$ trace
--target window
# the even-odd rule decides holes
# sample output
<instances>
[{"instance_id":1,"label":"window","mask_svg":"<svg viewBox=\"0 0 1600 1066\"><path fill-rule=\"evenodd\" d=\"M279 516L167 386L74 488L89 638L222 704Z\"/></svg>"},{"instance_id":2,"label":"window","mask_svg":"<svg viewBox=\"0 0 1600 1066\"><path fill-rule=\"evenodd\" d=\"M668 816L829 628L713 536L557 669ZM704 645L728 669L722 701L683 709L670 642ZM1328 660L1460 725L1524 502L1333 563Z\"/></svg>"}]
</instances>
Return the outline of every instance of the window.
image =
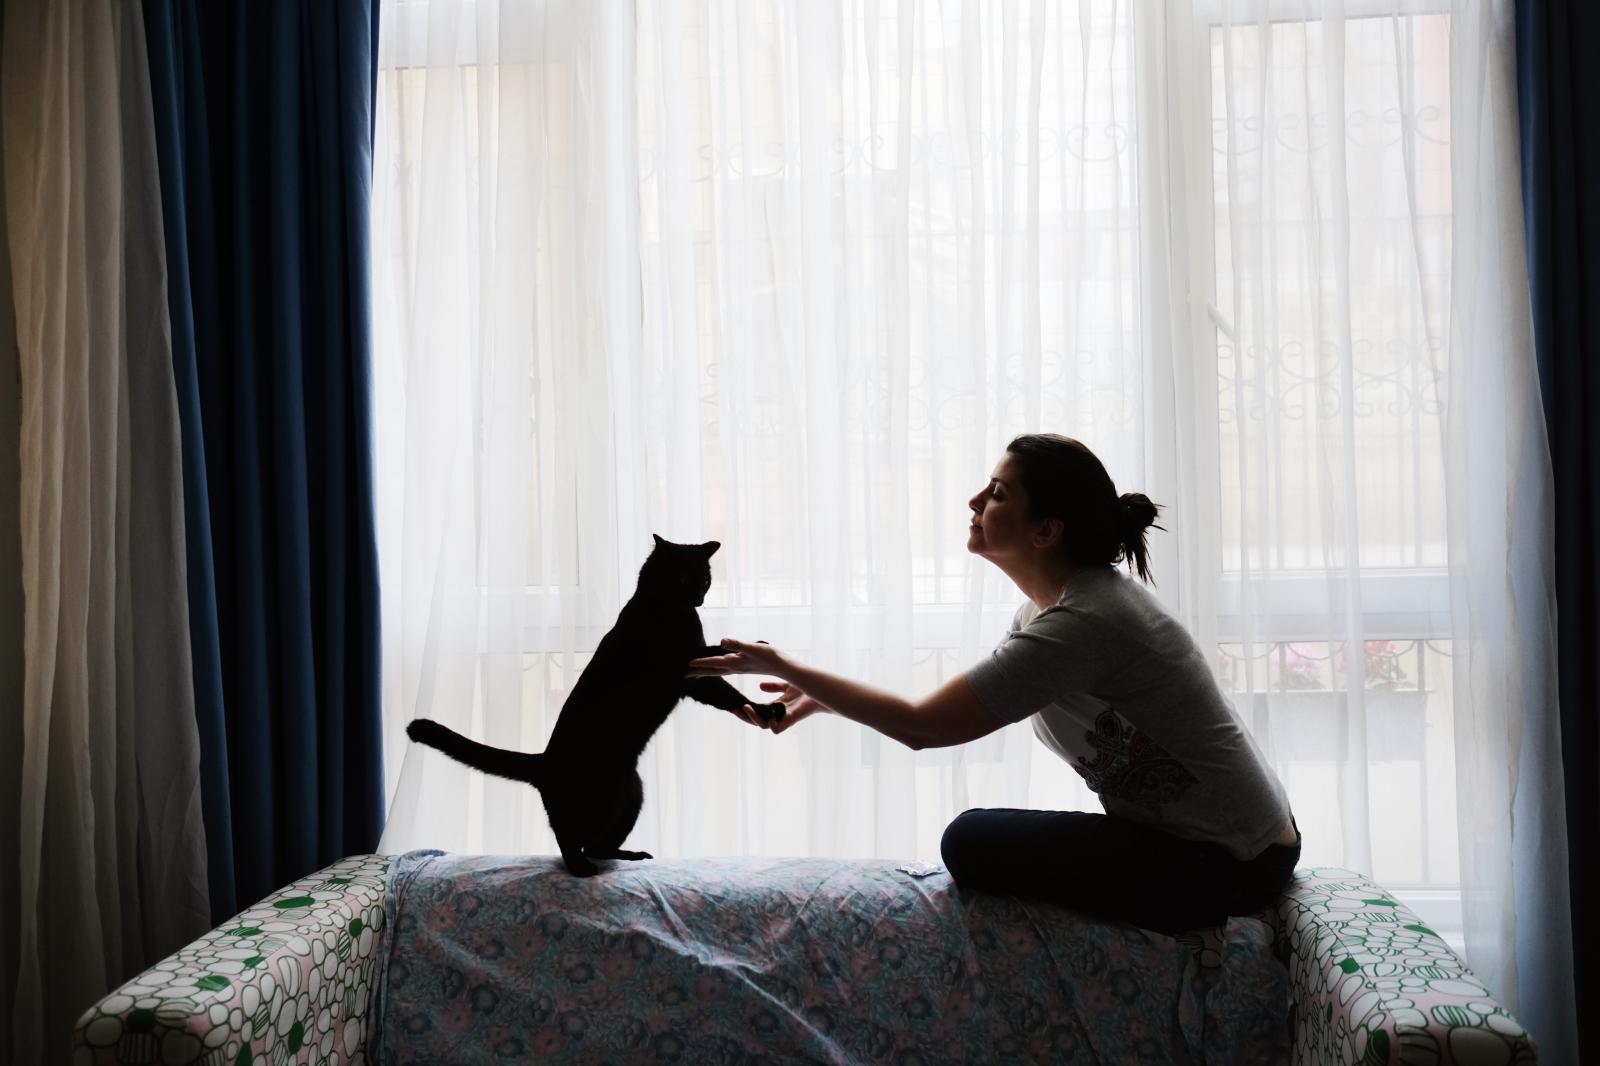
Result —
<instances>
[{"instance_id":1,"label":"window","mask_svg":"<svg viewBox=\"0 0 1600 1066\"><path fill-rule=\"evenodd\" d=\"M384 39L375 235L397 295L378 348L402 353L378 420L441 419L421 455L460 455L414 508L419 573L428 574L436 536L460 570L416 594L425 606L446 586L475 621L471 699L480 711L514 688L523 745L535 747L631 585L649 533L722 539L706 631L756 633L802 656L898 689L928 690L984 653L1005 630L1020 595L965 551L966 504L1012 434L1043 427L1089 440L1121 487L1148 487L1177 451L1199 454L1195 509L1173 516L1160 551L1182 540L1203 563L1191 615L1216 649L1218 674L1288 784L1316 861L1369 866L1380 881L1448 894L1457 876L1440 404L1451 234L1448 15L1414 3L1402 14L1351 6L1339 37L1278 3L1200 7L1198 28L1160 61L1200 73L1169 116L1146 93L1149 24L1174 8L1130 3L927 5L799 2L465 5L462 26L441 26L426 0L399 0ZM838 792L876 798L909 781L918 847L928 854L952 805L974 799L1092 807L1094 797L1029 737L1010 730L958 752L916 752L904 779L867 734L826 753ZM1161 265L1146 241L1170 217L1203 249L1172 283L1197 343L1177 348L1192 386L1165 380L1167 324L1146 281ZM1205 192L1165 186L1145 148L1164 135ZM1175 440L1151 399L1164 388L1196 415L1195 439ZM452 493L468 500L459 531L427 524ZM870 847L850 825L827 845L838 854ZM1180 587L1158 558L1163 596Z\"/></svg>"},{"instance_id":2,"label":"window","mask_svg":"<svg viewBox=\"0 0 1600 1066\"><path fill-rule=\"evenodd\" d=\"M1451 233L1449 15L1427 12L1346 18L1337 41L1323 22L1286 17L1224 24L1219 14L1209 27L1212 301L1206 311L1215 336L1222 570L1218 593L1219 669L1255 734L1280 767L1307 836L1344 838L1346 863L1368 868L1385 884L1422 893L1413 897L1450 935L1457 857L1442 422Z\"/></svg>"}]
</instances>

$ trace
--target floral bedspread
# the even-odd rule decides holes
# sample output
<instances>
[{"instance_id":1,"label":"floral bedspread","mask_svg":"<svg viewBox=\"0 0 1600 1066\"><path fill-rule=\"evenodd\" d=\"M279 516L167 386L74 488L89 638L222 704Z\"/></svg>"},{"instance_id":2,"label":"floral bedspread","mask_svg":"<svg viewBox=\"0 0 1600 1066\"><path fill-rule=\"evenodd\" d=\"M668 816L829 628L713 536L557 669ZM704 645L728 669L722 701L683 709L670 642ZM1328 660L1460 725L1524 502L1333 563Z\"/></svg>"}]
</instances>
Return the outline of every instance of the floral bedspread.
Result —
<instances>
[{"instance_id":1,"label":"floral bedspread","mask_svg":"<svg viewBox=\"0 0 1600 1066\"><path fill-rule=\"evenodd\" d=\"M388 931L380 951L370 1050L376 1063L500 1062L505 1060L721 1063L765 1060L828 1062L1282 1063L1288 1060L1289 973L1273 955L1271 926L1255 918L1230 919L1226 927L1177 939L1007 897L958 892L943 870L919 877L892 861L736 858L616 863L591 880L570 877L556 860L412 852L396 859L384 904Z\"/></svg>"}]
</instances>

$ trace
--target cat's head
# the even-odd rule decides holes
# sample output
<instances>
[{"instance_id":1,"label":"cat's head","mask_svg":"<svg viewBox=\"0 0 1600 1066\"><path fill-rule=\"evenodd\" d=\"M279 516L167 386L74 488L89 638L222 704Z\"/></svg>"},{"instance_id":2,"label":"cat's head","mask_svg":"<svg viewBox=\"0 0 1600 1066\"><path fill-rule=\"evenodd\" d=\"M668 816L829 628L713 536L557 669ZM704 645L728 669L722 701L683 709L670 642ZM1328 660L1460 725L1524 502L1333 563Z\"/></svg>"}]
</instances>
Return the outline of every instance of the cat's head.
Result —
<instances>
[{"instance_id":1,"label":"cat's head","mask_svg":"<svg viewBox=\"0 0 1600 1066\"><path fill-rule=\"evenodd\" d=\"M640 572L638 590L652 598L697 607L702 604L711 583L710 558L720 547L720 542L712 541L701 544L679 544L667 541L653 534L655 543Z\"/></svg>"}]
</instances>

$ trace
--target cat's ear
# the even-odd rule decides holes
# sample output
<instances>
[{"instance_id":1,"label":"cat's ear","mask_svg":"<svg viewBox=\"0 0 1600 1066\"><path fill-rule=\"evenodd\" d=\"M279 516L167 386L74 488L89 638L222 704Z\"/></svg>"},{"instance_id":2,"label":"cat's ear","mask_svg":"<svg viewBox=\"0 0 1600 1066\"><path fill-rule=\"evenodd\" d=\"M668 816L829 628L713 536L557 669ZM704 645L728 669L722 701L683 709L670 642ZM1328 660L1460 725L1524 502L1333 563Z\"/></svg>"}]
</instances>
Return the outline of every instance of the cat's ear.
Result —
<instances>
[{"instance_id":1,"label":"cat's ear","mask_svg":"<svg viewBox=\"0 0 1600 1066\"><path fill-rule=\"evenodd\" d=\"M712 555L721 547L720 542L713 540L699 546L702 550L708 559Z\"/></svg>"},{"instance_id":2,"label":"cat's ear","mask_svg":"<svg viewBox=\"0 0 1600 1066\"><path fill-rule=\"evenodd\" d=\"M656 548L660 548L668 543L657 534L652 534Z\"/></svg>"}]
</instances>

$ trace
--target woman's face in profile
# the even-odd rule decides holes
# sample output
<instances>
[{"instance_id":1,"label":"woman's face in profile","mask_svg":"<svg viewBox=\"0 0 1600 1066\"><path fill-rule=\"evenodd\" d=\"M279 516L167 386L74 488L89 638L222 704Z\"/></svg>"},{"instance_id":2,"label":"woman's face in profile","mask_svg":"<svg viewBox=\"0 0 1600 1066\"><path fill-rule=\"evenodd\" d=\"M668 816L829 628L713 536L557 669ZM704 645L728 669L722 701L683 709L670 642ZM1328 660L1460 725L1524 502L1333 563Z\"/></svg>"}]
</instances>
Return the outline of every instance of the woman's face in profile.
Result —
<instances>
[{"instance_id":1,"label":"woman's face in profile","mask_svg":"<svg viewBox=\"0 0 1600 1066\"><path fill-rule=\"evenodd\" d=\"M1007 455L996 465L988 483L968 501L972 515L969 527L968 550L983 557L991 559L1017 553L1029 546L1033 530L1027 517L1028 505L1012 456Z\"/></svg>"}]
</instances>

